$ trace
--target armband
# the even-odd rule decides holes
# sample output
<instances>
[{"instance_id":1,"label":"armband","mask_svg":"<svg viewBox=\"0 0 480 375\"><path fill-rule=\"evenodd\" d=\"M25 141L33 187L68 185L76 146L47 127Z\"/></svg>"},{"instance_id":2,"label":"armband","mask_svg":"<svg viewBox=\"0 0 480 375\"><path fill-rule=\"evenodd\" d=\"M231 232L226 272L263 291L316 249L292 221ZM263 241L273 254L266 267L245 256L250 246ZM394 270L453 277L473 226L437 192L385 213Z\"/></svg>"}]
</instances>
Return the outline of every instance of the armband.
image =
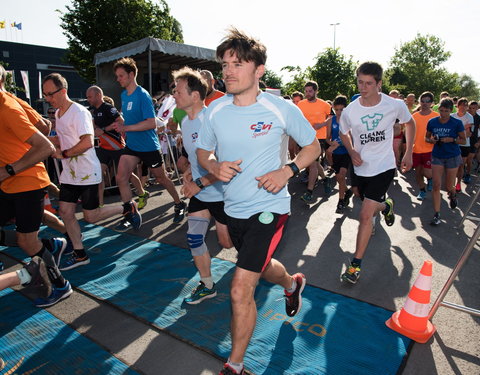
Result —
<instances>
[{"instance_id":1,"label":"armband","mask_svg":"<svg viewBox=\"0 0 480 375\"><path fill-rule=\"evenodd\" d=\"M297 165L293 162L285 165L287 166L292 170L293 174L292 178L293 177L294 177L300 173L300 171Z\"/></svg>"}]
</instances>

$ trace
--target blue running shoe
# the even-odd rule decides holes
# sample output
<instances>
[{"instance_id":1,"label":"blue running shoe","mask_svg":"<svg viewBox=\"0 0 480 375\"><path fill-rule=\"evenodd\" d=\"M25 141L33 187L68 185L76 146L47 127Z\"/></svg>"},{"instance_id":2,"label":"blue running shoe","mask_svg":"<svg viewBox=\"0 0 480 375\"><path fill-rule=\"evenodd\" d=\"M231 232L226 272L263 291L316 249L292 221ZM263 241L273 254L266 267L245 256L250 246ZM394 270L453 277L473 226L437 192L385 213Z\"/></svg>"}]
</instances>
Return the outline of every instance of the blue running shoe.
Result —
<instances>
[{"instance_id":1,"label":"blue running shoe","mask_svg":"<svg viewBox=\"0 0 480 375\"><path fill-rule=\"evenodd\" d=\"M59 267L60 271L64 271L72 269L80 266L89 264L90 263L90 259L87 254L85 257L79 257L74 253L73 252L70 256L65 259Z\"/></svg>"},{"instance_id":2,"label":"blue running shoe","mask_svg":"<svg viewBox=\"0 0 480 375\"><path fill-rule=\"evenodd\" d=\"M428 179L427 180L427 191L432 191L433 187L433 182L432 178Z\"/></svg>"},{"instance_id":3,"label":"blue running shoe","mask_svg":"<svg viewBox=\"0 0 480 375\"><path fill-rule=\"evenodd\" d=\"M65 250L67 247L67 240L64 238L58 237L54 237L56 238L51 238L48 240L49 244L48 248L54 257L55 263L58 267L60 264L62 255L64 254Z\"/></svg>"},{"instance_id":4,"label":"blue running shoe","mask_svg":"<svg viewBox=\"0 0 480 375\"><path fill-rule=\"evenodd\" d=\"M53 287L52 293L46 298L39 298L35 299L34 303L36 307L47 307L51 306L68 297L73 293L70 283L67 280L65 286L61 288Z\"/></svg>"},{"instance_id":5,"label":"blue running shoe","mask_svg":"<svg viewBox=\"0 0 480 375\"><path fill-rule=\"evenodd\" d=\"M426 196L426 191L424 191L420 190L419 194L417 195L417 199L421 201L425 200Z\"/></svg>"},{"instance_id":6,"label":"blue running shoe","mask_svg":"<svg viewBox=\"0 0 480 375\"><path fill-rule=\"evenodd\" d=\"M184 301L188 304L198 304L204 300L207 299L214 298L217 294L215 287L215 283L211 289L208 289L202 281L200 281L199 284L196 289L192 292L190 296L184 299Z\"/></svg>"},{"instance_id":7,"label":"blue running shoe","mask_svg":"<svg viewBox=\"0 0 480 375\"><path fill-rule=\"evenodd\" d=\"M324 188L325 195L329 196L331 194L332 190L332 188L330 184L330 179L328 178L326 178L321 180Z\"/></svg>"}]
</instances>

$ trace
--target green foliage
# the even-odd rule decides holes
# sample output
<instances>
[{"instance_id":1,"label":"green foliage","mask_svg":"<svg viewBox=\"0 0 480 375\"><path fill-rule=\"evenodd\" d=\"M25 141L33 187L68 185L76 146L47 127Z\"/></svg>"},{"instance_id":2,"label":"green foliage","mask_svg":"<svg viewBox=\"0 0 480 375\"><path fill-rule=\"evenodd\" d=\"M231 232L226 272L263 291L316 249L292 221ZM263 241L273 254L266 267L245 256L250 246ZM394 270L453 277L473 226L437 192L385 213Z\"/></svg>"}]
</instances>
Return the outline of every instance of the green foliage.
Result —
<instances>
[{"instance_id":1,"label":"green foliage","mask_svg":"<svg viewBox=\"0 0 480 375\"><path fill-rule=\"evenodd\" d=\"M5 90L9 92L14 93L17 91L22 91L23 93L26 89L17 86L13 80L12 74L7 72L6 77L4 84ZM0 61L0 65L1 65L6 69L4 70L8 70L8 66L9 64L3 61Z\"/></svg>"},{"instance_id":2,"label":"green foliage","mask_svg":"<svg viewBox=\"0 0 480 375\"><path fill-rule=\"evenodd\" d=\"M282 94L287 95L291 95L294 91L304 92L304 86L306 82L310 77L308 68L303 70L298 66L285 66L280 70L286 71L294 75L289 82L283 85Z\"/></svg>"},{"instance_id":3,"label":"green foliage","mask_svg":"<svg viewBox=\"0 0 480 375\"><path fill-rule=\"evenodd\" d=\"M314 66L310 68L310 75L314 81L318 83L319 87L318 96L323 99L328 100L333 100L337 95L342 94L350 97L356 92L355 73L356 67L358 63L353 61L352 56L348 57L340 53L338 49L326 48L323 53L318 54Z\"/></svg>"},{"instance_id":4,"label":"green foliage","mask_svg":"<svg viewBox=\"0 0 480 375\"><path fill-rule=\"evenodd\" d=\"M395 49L395 53L390 62L390 68L386 71L385 78L385 82L389 89L396 88L405 95L413 91L417 96L426 91L431 91L437 96L443 91L448 91L451 95L475 97L478 97L479 91L477 83L470 77L466 75L459 76L457 73L449 73L446 69L440 66L451 56L450 52L445 50L445 43L438 37L431 35L424 35L417 34L416 38L409 42L402 44L399 48Z\"/></svg>"},{"instance_id":5,"label":"green foliage","mask_svg":"<svg viewBox=\"0 0 480 375\"><path fill-rule=\"evenodd\" d=\"M91 83L95 82L95 68L93 62L94 54L147 37L152 37L179 42L183 42L182 29L180 23L170 14L170 10L165 0L159 0L155 2L151 0L72 0L71 6L66 6L67 12L61 14L61 25L68 40L69 49L68 60L79 72L81 76Z\"/></svg>"},{"instance_id":6,"label":"green foliage","mask_svg":"<svg viewBox=\"0 0 480 375\"><path fill-rule=\"evenodd\" d=\"M281 89L283 85L282 79L278 74L271 70L267 69L265 69L265 73L261 79L265 84L267 87Z\"/></svg>"}]
</instances>

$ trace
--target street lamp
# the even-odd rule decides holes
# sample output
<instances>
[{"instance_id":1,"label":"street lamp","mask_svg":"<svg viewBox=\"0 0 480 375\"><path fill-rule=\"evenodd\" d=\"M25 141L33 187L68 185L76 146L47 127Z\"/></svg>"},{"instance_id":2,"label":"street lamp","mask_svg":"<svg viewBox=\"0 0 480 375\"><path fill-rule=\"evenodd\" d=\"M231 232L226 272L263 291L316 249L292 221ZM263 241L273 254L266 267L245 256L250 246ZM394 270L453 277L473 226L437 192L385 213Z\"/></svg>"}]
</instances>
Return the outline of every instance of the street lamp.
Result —
<instances>
[{"instance_id":1,"label":"street lamp","mask_svg":"<svg viewBox=\"0 0 480 375\"><path fill-rule=\"evenodd\" d=\"M340 23L333 23L329 25L334 27L334 36L333 49L335 50L336 33L336 26L340 25Z\"/></svg>"}]
</instances>

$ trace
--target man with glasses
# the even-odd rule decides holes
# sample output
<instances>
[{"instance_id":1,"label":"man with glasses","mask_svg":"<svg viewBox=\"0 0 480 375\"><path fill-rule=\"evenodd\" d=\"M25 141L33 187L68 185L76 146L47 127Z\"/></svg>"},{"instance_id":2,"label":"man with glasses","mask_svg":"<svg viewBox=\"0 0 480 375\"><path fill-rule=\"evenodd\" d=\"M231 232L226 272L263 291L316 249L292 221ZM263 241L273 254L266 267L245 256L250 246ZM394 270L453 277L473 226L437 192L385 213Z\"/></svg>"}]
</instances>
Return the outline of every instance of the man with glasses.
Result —
<instances>
[{"instance_id":1,"label":"man with glasses","mask_svg":"<svg viewBox=\"0 0 480 375\"><path fill-rule=\"evenodd\" d=\"M72 101L67 94L68 84L64 77L57 73L52 73L44 78L42 86L45 99L56 109L56 124L57 136L54 140L56 150L53 156L61 160L63 168L60 178L59 213L66 226L68 237L71 241L73 246L73 252L60 262L60 270L66 270L90 263L89 257L83 246L80 226L75 216L77 202L81 199L84 218L87 222L92 223L120 214L124 211L121 206L106 206L99 209L98 185L101 181L101 170L100 163L95 153L93 140L94 132L91 114L85 107ZM142 220L137 211L125 217L134 224Z\"/></svg>"},{"instance_id":2,"label":"man with glasses","mask_svg":"<svg viewBox=\"0 0 480 375\"><path fill-rule=\"evenodd\" d=\"M438 117L439 113L432 111L431 107L433 103L434 95L430 92L423 92L420 97L420 110L414 113L412 116L416 124L416 131L412 157L413 164L412 165L416 173L416 181L419 188L418 200L423 201L426 197L426 192L428 186L431 191L432 181L431 156L433 145L425 140L428 121L432 118ZM427 177L428 185L425 184L424 177Z\"/></svg>"}]
</instances>

